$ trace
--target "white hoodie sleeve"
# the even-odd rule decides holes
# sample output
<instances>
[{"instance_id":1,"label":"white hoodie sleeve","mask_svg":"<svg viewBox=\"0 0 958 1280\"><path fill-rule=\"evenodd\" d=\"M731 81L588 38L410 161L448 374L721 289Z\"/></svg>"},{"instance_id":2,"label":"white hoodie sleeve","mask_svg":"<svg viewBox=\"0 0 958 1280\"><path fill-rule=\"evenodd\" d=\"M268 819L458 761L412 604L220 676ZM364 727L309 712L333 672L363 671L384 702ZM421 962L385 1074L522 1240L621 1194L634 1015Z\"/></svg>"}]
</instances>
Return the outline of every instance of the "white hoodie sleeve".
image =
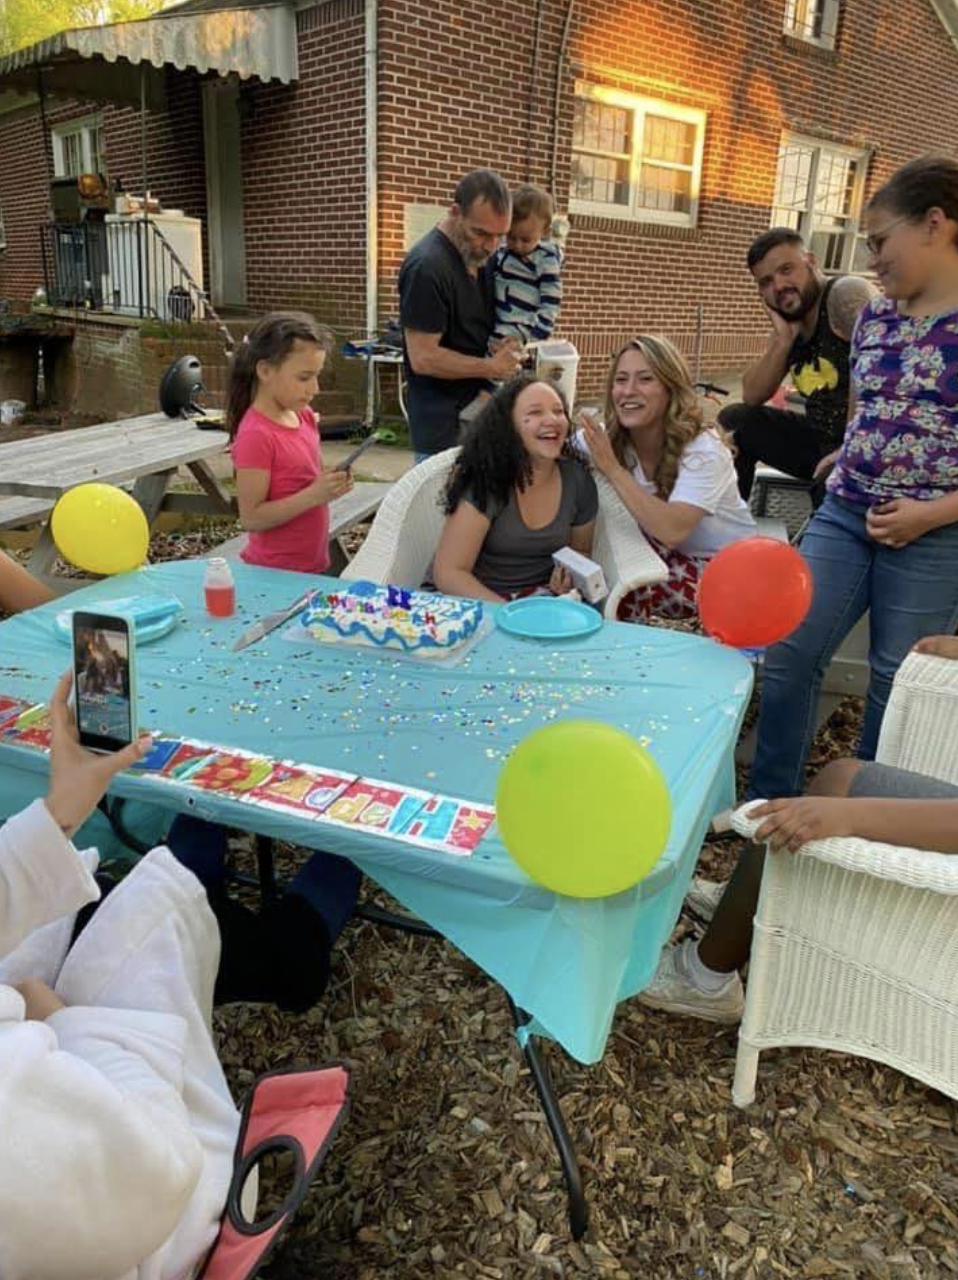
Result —
<instances>
[{"instance_id":1,"label":"white hoodie sleeve","mask_svg":"<svg viewBox=\"0 0 958 1280\"><path fill-rule=\"evenodd\" d=\"M93 876L70 841L66 838L42 801L38 799L21 813L10 819L0 829L0 956L6 955L34 929L75 912L86 903L98 899L99 891Z\"/></svg>"},{"instance_id":2,"label":"white hoodie sleeve","mask_svg":"<svg viewBox=\"0 0 958 1280\"><path fill-rule=\"evenodd\" d=\"M5 1280L113 1280L127 1275L167 1240L182 1217L201 1172L203 1157L182 1098L186 1022L174 1015L101 1008L66 1007L44 1022L21 1022L9 1004L2 1010L9 1020L0 1024L0 1121L4 1151L0 1166L0 1275Z\"/></svg>"}]
</instances>

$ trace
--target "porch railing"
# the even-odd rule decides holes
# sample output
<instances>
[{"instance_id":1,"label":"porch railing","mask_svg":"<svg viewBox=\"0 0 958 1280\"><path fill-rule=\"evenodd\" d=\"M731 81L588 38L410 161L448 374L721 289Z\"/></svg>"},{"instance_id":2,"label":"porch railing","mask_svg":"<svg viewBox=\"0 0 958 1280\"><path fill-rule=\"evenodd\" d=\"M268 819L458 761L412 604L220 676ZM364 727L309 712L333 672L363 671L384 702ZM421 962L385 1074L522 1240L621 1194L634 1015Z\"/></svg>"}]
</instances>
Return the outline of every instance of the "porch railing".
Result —
<instances>
[{"instance_id":1,"label":"porch railing","mask_svg":"<svg viewBox=\"0 0 958 1280\"><path fill-rule=\"evenodd\" d=\"M209 323L217 328L229 353L235 344L232 336L203 289L156 224L150 219L132 218L108 222L46 223L40 229L45 286L50 304L157 320L169 324Z\"/></svg>"}]
</instances>

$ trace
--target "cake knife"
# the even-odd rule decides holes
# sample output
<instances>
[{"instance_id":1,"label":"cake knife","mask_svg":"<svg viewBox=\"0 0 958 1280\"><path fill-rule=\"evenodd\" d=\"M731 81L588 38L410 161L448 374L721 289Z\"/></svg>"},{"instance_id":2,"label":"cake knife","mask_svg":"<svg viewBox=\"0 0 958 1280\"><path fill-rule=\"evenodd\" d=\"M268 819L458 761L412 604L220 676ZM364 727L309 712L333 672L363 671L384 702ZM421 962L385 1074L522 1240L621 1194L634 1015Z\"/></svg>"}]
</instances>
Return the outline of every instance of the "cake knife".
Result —
<instances>
[{"instance_id":1,"label":"cake knife","mask_svg":"<svg viewBox=\"0 0 958 1280\"><path fill-rule=\"evenodd\" d=\"M264 616L245 631L233 645L233 651L237 652L258 641L281 625L303 609L314 594L314 590L310 589L301 595L291 606Z\"/></svg>"}]
</instances>

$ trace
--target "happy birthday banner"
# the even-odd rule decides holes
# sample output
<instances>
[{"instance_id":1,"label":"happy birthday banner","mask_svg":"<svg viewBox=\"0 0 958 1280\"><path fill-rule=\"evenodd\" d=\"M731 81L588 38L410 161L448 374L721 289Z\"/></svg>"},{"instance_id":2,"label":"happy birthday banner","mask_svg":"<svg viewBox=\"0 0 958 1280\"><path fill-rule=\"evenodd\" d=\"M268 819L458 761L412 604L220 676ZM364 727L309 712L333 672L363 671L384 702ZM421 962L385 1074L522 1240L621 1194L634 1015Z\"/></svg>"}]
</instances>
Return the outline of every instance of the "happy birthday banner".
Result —
<instances>
[{"instance_id":1,"label":"happy birthday banner","mask_svg":"<svg viewBox=\"0 0 958 1280\"><path fill-rule=\"evenodd\" d=\"M131 770L153 776L163 784L183 786L300 817L402 841L457 856L470 856L495 820L494 808L337 770L287 762L189 739L157 737L149 754ZM48 752L53 731L48 707L0 695L0 738L1 742Z\"/></svg>"}]
</instances>

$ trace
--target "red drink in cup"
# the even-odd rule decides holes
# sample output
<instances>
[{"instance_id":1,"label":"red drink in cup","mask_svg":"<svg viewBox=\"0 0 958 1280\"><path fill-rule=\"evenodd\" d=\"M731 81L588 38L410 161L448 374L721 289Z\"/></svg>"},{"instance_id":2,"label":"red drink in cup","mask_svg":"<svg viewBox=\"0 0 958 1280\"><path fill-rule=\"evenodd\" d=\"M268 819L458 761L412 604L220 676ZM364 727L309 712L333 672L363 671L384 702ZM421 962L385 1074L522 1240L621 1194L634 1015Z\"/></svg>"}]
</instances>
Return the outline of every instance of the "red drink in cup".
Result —
<instances>
[{"instance_id":1,"label":"red drink in cup","mask_svg":"<svg viewBox=\"0 0 958 1280\"><path fill-rule=\"evenodd\" d=\"M211 615L219 617L229 617L235 612L235 587L205 587L206 608Z\"/></svg>"},{"instance_id":2,"label":"red drink in cup","mask_svg":"<svg viewBox=\"0 0 958 1280\"><path fill-rule=\"evenodd\" d=\"M235 611L236 601L235 584L227 561L220 556L208 559L204 581L204 588L206 608L209 614L216 617L230 617Z\"/></svg>"}]
</instances>

